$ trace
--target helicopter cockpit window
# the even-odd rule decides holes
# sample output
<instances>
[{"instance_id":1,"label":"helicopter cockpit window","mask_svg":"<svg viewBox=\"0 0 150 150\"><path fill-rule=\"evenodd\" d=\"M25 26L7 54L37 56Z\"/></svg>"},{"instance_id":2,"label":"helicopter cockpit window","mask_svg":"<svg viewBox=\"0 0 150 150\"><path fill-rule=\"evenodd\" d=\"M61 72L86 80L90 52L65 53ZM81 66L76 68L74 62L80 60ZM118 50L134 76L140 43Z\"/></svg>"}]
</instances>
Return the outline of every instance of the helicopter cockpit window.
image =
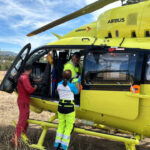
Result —
<instances>
[{"instance_id":1,"label":"helicopter cockpit window","mask_svg":"<svg viewBox=\"0 0 150 150\"><path fill-rule=\"evenodd\" d=\"M25 57L27 53L27 51L24 51L20 57L20 59L17 63L12 70L10 74L10 78L14 78L17 73L18 73L23 61L24 61Z\"/></svg>"},{"instance_id":2,"label":"helicopter cockpit window","mask_svg":"<svg viewBox=\"0 0 150 150\"><path fill-rule=\"evenodd\" d=\"M27 62L27 64L31 64L36 61L40 61L38 60L42 58L40 57L42 57L48 52L44 49L43 49L39 50L39 51L32 54Z\"/></svg>"},{"instance_id":3,"label":"helicopter cockpit window","mask_svg":"<svg viewBox=\"0 0 150 150\"><path fill-rule=\"evenodd\" d=\"M10 77L14 77L17 73L21 65L22 61L21 59L16 65L14 68L15 69L12 69L10 76Z\"/></svg>"},{"instance_id":4,"label":"helicopter cockpit window","mask_svg":"<svg viewBox=\"0 0 150 150\"><path fill-rule=\"evenodd\" d=\"M130 84L131 81L134 76L135 72L136 60L137 56L136 54L126 53L107 53L91 52L93 53L88 53L88 55L86 57L85 65L85 69L84 78L86 82L86 84L98 85L103 84Z\"/></svg>"}]
</instances>

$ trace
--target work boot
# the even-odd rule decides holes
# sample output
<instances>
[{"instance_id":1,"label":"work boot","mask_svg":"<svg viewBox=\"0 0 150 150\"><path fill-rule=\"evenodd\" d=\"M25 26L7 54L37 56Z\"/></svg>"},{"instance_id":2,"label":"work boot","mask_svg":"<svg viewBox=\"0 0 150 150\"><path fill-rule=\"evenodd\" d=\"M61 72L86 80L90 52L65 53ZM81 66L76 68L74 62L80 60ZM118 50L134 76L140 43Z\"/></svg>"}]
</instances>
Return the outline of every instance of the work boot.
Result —
<instances>
[{"instance_id":1,"label":"work boot","mask_svg":"<svg viewBox=\"0 0 150 150\"><path fill-rule=\"evenodd\" d=\"M10 142L9 144L9 148L11 149L8 150L21 150L21 148L17 147L16 146L14 143Z\"/></svg>"},{"instance_id":2,"label":"work boot","mask_svg":"<svg viewBox=\"0 0 150 150\"><path fill-rule=\"evenodd\" d=\"M21 150L21 145L20 140L18 141L14 141L16 140L12 139L9 144L11 148L11 150L19 150L20 149Z\"/></svg>"},{"instance_id":3,"label":"work boot","mask_svg":"<svg viewBox=\"0 0 150 150\"><path fill-rule=\"evenodd\" d=\"M55 146L55 150L65 150L61 147L61 143L60 142L57 148Z\"/></svg>"},{"instance_id":4,"label":"work boot","mask_svg":"<svg viewBox=\"0 0 150 150\"><path fill-rule=\"evenodd\" d=\"M65 150L61 147L57 147L59 148L55 148L55 150Z\"/></svg>"}]
</instances>

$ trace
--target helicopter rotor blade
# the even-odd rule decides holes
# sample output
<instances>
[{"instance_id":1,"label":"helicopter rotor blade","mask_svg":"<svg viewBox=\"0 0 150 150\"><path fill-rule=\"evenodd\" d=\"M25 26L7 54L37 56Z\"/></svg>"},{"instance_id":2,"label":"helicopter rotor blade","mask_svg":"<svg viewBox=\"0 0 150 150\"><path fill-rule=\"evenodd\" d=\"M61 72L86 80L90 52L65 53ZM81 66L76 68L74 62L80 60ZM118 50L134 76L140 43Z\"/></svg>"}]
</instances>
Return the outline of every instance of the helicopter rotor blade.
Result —
<instances>
[{"instance_id":1,"label":"helicopter rotor blade","mask_svg":"<svg viewBox=\"0 0 150 150\"><path fill-rule=\"evenodd\" d=\"M119 1L117 0L99 0L95 2L86 6L85 7L74 12L59 19L47 24L43 26L38 29L35 30L28 34L26 35L29 36L33 36L40 33L52 28L65 22L69 21L73 19L81 16L95 11L103 7L116 1Z\"/></svg>"}]
</instances>

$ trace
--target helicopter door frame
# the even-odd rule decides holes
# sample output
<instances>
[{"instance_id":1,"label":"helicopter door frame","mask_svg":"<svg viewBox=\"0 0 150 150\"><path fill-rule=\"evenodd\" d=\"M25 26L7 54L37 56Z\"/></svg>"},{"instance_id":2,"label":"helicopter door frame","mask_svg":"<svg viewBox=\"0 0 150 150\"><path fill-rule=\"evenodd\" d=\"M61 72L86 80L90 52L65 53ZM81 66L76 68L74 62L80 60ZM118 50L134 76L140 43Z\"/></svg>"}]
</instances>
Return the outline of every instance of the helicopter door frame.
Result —
<instances>
[{"instance_id":1,"label":"helicopter door frame","mask_svg":"<svg viewBox=\"0 0 150 150\"><path fill-rule=\"evenodd\" d=\"M89 45L91 46L77 45L65 45L67 46L63 45L45 45L40 47L39 47L33 50L29 55L27 61L27 63L32 64L42 57L43 56L47 54L48 53L53 51L53 52L58 50L59 51L61 52L61 48L63 51L64 49L69 50L67 49L73 50L73 49L75 50L80 49L78 50L83 50L83 56L85 55L85 51L94 46ZM33 94L34 97L40 97L42 99L47 100L51 100L51 99L53 100L54 98L49 98L41 96L35 95ZM57 52L54 53L57 54ZM56 57L56 55L53 56Z\"/></svg>"},{"instance_id":2,"label":"helicopter door frame","mask_svg":"<svg viewBox=\"0 0 150 150\"><path fill-rule=\"evenodd\" d=\"M145 54L144 64L143 67L144 65L143 69L142 80L142 84L150 84L150 51Z\"/></svg>"},{"instance_id":3,"label":"helicopter door frame","mask_svg":"<svg viewBox=\"0 0 150 150\"><path fill-rule=\"evenodd\" d=\"M81 91L80 104L80 108L84 110L96 112L101 114L108 115L125 119L132 120L136 119L138 117L139 111L139 97L133 97L129 96L131 92L130 91L130 86L131 86L129 82L130 80L127 82L117 80L117 81L111 83L107 82L96 83L98 80L93 84L89 82L85 76L86 69L86 61L89 53L92 53L97 52L100 54L108 54L108 55L103 55L106 56L102 59L105 59L109 62L109 54L111 55L116 59L117 59L117 55L116 54L122 55L123 54L127 55L128 69L128 70L133 66L129 66L129 63L132 59L129 57L136 57L136 61L134 65L134 77L133 75L134 84L139 85L141 84L142 70L143 67L144 53L139 49L128 48L116 50L117 49L112 49L109 47L96 47L98 48L94 48L87 50L84 62L84 67L82 75L82 80L83 90ZM103 73L99 72L95 77L95 72L91 72L94 74L91 74L91 78L93 77L94 81L98 76L101 80L105 78L110 76L111 78L111 71L109 74L109 71L106 66L106 70L103 70ZM131 77L126 73L121 72L123 73L116 72L118 76L120 74L123 78L124 80L124 75ZM100 56L98 62L102 63L105 67L106 63L105 62L100 59L99 60ZM96 64L95 65L94 63L92 67L92 62L88 62L90 63L92 69L94 68ZM96 53L95 57L99 56ZM107 75L107 70L108 72L108 76ZM102 68L101 66L98 67ZM104 74L104 76L101 75ZM113 73L112 76L113 78Z\"/></svg>"},{"instance_id":4,"label":"helicopter door frame","mask_svg":"<svg viewBox=\"0 0 150 150\"><path fill-rule=\"evenodd\" d=\"M14 61L7 72L5 76L0 85L0 90L3 91L10 93L12 93L16 87L16 84L19 77L26 63L26 61L30 52L31 48L31 44L29 42L28 44L24 46L16 57ZM26 54L23 53L26 52Z\"/></svg>"}]
</instances>

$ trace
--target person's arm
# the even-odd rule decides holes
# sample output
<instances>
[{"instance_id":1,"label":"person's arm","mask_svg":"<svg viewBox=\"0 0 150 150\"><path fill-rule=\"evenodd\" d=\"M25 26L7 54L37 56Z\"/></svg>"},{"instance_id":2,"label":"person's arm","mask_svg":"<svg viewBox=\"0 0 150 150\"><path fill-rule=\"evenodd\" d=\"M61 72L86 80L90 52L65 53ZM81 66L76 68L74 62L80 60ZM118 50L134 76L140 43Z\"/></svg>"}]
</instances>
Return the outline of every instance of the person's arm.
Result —
<instances>
[{"instance_id":1,"label":"person's arm","mask_svg":"<svg viewBox=\"0 0 150 150\"><path fill-rule=\"evenodd\" d=\"M37 86L33 87L32 86L30 82L28 77L23 77L25 78L22 78L21 82L22 82L25 89L29 94L32 94L37 88Z\"/></svg>"},{"instance_id":2,"label":"person's arm","mask_svg":"<svg viewBox=\"0 0 150 150\"><path fill-rule=\"evenodd\" d=\"M77 83L76 86L78 90L78 93L77 94L81 93L80 92L80 88L81 84L79 83Z\"/></svg>"},{"instance_id":3,"label":"person's arm","mask_svg":"<svg viewBox=\"0 0 150 150\"><path fill-rule=\"evenodd\" d=\"M81 63L80 65L79 70L80 76L82 73L83 67Z\"/></svg>"},{"instance_id":4,"label":"person's arm","mask_svg":"<svg viewBox=\"0 0 150 150\"><path fill-rule=\"evenodd\" d=\"M71 86L71 91L76 95L80 93L80 84L77 84L77 87L76 85L72 83Z\"/></svg>"}]
</instances>

